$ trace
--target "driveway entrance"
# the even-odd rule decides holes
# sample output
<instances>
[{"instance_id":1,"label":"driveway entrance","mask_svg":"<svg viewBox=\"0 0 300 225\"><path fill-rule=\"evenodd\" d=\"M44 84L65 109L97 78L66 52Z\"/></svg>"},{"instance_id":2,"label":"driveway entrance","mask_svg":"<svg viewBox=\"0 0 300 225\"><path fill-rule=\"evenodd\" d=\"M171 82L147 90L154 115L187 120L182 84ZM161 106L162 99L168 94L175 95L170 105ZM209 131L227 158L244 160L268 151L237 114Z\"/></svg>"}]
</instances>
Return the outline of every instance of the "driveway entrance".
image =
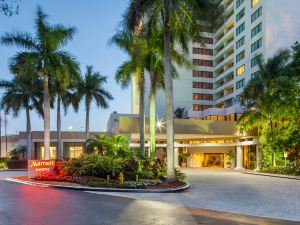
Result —
<instances>
[{"instance_id":1,"label":"driveway entrance","mask_svg":"<svg viewBox=\"0 0 300 225\"><path fill-rule=\"evenodd\" d=\"M291 220L300 221L300 181L287 179L243 174L230 169L212 168L194 168L190 169L182 169L183 172L187 174L188 181L191 185L190 189L183 193L158 194L116 193L114 194L128 197L166 202L176 204L201 208L211 209L228 212L233 212L242 214Z\"/></svg>"}]
</instances>

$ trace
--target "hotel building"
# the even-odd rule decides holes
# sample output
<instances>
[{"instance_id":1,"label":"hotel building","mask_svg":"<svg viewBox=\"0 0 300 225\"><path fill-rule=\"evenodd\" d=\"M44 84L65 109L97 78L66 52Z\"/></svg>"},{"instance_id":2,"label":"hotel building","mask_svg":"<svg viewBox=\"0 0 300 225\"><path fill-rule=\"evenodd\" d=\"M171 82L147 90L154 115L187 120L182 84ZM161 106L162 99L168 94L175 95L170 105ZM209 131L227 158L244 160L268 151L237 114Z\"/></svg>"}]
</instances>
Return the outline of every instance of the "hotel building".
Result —
<instances>
[{"instance_id":1,"label":"hotel building","mask_svg":"<svg viewBox=\"0 0 300 225\"><path fill-rule=\"evenodd\" d=\"M296 41L300 41L300 0L223 0L221 4L224 9L222 20L217 28L213 29L208 26L202 26L202 30L205 44L193 43L189 44L190 60L193 65L193 69L178 68L179 78L174 81L174 110L178 107L184 107L186 111L184 120L175 120L175 148L176 162L180 165L180 153L189 153L189 167L214 166L226 166L226 154L231 151L234 153L234 166L238 169L251 167L250 163L260 159L260 154L257 135L253 132L240 134L236 122L244 110L239 101L239 97L247 83L258 74L259 69L258 62L259 57L266 60L274 55L279 49L291 47ZM131 136L132 142L138 144L139 138L138 124L139 98L137 88L133 80L132 87L132 115L124 115L112 114L108 127L109 131L117 133L125 133ZM156 105L157 117L163 119L165 112L165 99L163 91L159 91L156 98ZM164 131L160 130L157 135L158 147L164 147L166 138ZM148 125L147 121L146 128L146 146L149 146ZM149 105L146 98L146 112Z\"/></svg>"},{"instance_id":2,"label":"hotel building","mask_svg":"<svg viewBox=\"0 0 300 225\"><path fill-rule=\"evenodd\" d=\"M205 44L194 43L190 43L189 49L190 55L190 61L195 65L193 69L178 68L180 77L174 81L174 108L183 107L186 109L186 117L200 119L236 121L242 112L239 102L239 97L247 83L252 78L257 75L259 68L256 61L260 57L265 60L273 56L279 49L291 47L296 41L300 41L300 0L223 0L222 3L224 8L223 23L213 30L211 27L205 26L202 28ZM159 91L157 95L156 107L158 116L163 116L165 111L164 91ZM138 93L133 83L132 96L132 113L138 113Z\"/></svg>"}]
</instances>

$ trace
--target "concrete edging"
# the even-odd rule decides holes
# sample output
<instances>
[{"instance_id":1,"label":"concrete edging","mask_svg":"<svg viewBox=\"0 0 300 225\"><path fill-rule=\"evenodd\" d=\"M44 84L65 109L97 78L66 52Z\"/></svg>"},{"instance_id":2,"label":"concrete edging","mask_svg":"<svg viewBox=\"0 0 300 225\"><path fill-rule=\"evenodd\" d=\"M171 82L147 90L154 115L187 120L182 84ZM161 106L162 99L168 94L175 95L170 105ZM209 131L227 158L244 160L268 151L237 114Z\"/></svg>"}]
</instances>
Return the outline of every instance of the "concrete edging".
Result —
<instances>
[{"instance_id":1,"label":"concrete edging","mask_svg":"<svg viewBox=\"0 0 300 225\"><path fill-rule=\"evenodd\" d=\"M156 189L135 189L115 188L104 188L98 187L100 188L95 187L91 187L83 186L84 187L78 186L71 186L57 185L38 183L29 181L25 181L17 179L11 178L6 178L7 181L29 185L33 186L46 187L60 189L64 189L82 191L86 191L107 192L119 192L140 193L170 193L181 192L186 190L190 188L190 184L186 182L187 183L183 186L176 188Z\"/></svg>"},{"instance_id":2,"label":"concrete edging","mask_svg":"<svg viewBox=\"0 0 300 225\"><path fill-rule=\"evenodd\" d=\"M17 171L28 171L28 169L0 169L0 172L4 172Z\"/></svg>"},{"instance_id":3,"label":"concrete edging","mask_svg":"<svg viewBox=\"0 0 300 225\"><path fill-rule=\"evenodd\" d=\"M266 173L255 172L245 171L239 171L240 173L253 175L262 176L272 177L279 178L287 179L300 180L300 177L287 175L276 174Z\"/></svg>"}]
</instances>

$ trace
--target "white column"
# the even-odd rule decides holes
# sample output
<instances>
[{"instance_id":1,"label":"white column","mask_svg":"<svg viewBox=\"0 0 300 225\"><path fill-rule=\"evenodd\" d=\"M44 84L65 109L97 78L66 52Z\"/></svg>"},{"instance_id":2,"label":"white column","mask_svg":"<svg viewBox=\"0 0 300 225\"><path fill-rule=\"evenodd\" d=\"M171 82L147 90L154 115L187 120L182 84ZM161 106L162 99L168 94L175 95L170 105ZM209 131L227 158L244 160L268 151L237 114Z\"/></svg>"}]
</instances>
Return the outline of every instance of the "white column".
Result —
<instances>
[{"instance_id":1,"label":"white column","mask_svg":"<svg viewBox=\"0 0 300 225\"><path fill-rule=\"evenodd\" d=\"M245 169L243 167L243 147L241 146L237 146L236 149L236 165L235 170L241 170Z\"/></svg>"},{"instance_id":2,"label":"white column","mask_svg":"<svg viewBox=\"0 0 300 225\"><path fill-rule=\"evenodd\" d=\"M262 159L262 150L261 145L257 144L256 147L256 167L255 171L260 171L260 162Z\"/></svg>"},{"instance_id":3,"label":"white column","mask_svg":"<svg viewBox=\"0 0 300 225\"><path fill-rule=\"evenodd\" d=\"M179 149L180 148L176 147L174 149L174 164L175 168L179 167Z\"/></svg>"}]
</instances>

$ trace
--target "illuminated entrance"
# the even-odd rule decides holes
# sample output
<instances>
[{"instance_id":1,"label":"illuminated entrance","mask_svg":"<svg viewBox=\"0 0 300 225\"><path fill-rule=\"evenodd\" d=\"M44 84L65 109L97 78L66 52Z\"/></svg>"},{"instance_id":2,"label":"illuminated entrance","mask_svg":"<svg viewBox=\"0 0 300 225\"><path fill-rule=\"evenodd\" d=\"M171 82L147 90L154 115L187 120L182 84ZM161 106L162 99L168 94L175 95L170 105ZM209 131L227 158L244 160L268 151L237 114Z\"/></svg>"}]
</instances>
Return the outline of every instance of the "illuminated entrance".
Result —
<instances>
[{"instance_id":1,"label":"illuminated entrance","mask_svg":"<svg viewBox=\"0 0 300 225\"><path fill-rule=\"evenodd\" d=\"M204 156L204 167L224 167L224 154L216 153L218 154L214 153L205 153Z\"/></svg>"}]
</instances>

